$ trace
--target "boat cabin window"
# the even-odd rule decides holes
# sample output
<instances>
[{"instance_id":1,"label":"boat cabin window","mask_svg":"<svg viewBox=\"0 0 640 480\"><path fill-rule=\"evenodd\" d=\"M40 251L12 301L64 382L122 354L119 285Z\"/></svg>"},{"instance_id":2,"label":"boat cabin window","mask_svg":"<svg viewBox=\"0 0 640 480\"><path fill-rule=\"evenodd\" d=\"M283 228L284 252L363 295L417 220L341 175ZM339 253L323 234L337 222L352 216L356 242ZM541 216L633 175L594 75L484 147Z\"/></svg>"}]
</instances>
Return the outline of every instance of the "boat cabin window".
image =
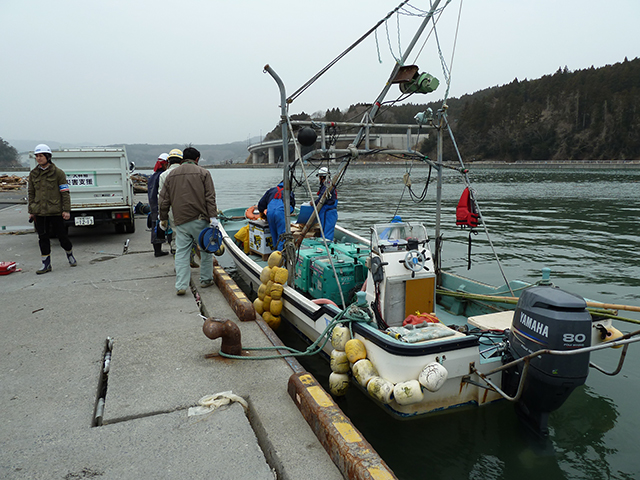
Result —
<instances>
[{"instance_id":1,"label":"boat cabin window","mask_svg":"<svg viewBox=\"0 0 640 480\"><path fill-rule=\"evenodd\" d=\"M427 243L428 239L427 231L423 224L419 223L397 222L385 224L377 224L372 227L371 245L373 251L379 254L383 252L416 250L423 246Z\"/></svg>"}]
</instances>

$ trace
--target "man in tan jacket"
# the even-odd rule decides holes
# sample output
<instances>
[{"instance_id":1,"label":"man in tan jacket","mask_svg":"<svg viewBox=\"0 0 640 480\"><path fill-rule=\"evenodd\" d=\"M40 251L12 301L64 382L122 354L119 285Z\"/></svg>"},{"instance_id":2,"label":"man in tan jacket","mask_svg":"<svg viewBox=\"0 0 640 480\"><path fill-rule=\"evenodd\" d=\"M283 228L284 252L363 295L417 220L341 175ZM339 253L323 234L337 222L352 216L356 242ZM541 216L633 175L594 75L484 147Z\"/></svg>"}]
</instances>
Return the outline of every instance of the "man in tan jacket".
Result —
<instances>
[{"instance_id":1,"label":"man in tan jacket","mask_svg":"<svg viewBox=\"0 0 640 480\"><path fill-rule=\"evenodd\" d=\"M174 221L172 227L176 236L176 251L175 258L176 280L176 293L183 296L189 287L190 275L190 252L193 242L197 242L200 232L209 225L214 227L218 225L214 183L209 171L199 166L200 151L192 147L186 147L183 152L183 164L167 174L159 199L159 214L162 227L167 228L168 212L171 207ZM212 254L201 250L200 283L201 287L207 287L213 284L213 263Z\"/></svg>"}]
</instances>

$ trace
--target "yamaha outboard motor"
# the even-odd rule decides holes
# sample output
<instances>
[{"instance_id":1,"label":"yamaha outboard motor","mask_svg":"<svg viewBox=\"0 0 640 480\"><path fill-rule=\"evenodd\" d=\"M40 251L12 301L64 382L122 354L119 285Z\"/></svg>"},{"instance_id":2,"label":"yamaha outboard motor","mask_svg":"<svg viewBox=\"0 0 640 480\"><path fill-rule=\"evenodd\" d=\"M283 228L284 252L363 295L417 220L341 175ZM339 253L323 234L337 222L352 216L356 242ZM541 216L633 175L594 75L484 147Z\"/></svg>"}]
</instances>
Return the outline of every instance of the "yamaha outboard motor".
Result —
<instances>
[{"instance_id":1,"label":"yamaha outboard motor","mask_svg":"<svg viewBox=\"0 0 640 480\"><path fill-rule=\"evenodd\" d=\"M517 359L543 349L566 351L573 350L591 345L591 318L583 298L550 286L530 287L522 293L515 311L512 327L509 333L509 353L512 358L504 360ZM548 419L549 413L559 408L575 388L583 384L586 380L589 368L589 352L571 355L542 355L531 359L522 394L517 404L517 412L536 430L543 435L548 435ZM504 373L503 384L506 393L512 396L516 394L525 363L523 362Z\"/></svg>"}]
</instances>

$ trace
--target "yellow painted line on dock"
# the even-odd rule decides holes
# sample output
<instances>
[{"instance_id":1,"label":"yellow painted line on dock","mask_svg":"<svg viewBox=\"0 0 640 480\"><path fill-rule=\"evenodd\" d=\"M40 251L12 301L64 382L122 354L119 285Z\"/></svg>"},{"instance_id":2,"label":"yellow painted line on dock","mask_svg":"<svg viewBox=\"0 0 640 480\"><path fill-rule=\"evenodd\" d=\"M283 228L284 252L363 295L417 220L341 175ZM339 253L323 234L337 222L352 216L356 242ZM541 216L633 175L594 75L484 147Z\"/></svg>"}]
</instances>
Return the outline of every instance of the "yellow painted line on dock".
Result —
<instances>
[{"instance_id":1,"label":"yellow painted line on dock","mask_svg":"<svg viewBox=\"0 0 640 480\"><path fill-rule=\"evenodd\" d=\"M332 399L328 396L322 388L318 386L312 386L307 388L310 394L314 399L318 405L318 406L323 407L330 407L333 403Z\"/></svg>"},{"instance_id":2,"label":"yellow painted line on dock","mask_svg":"<svg viewBox=\"0 0 640 480\"><path fill-rule=\"evenodd\" d=\"M379 480L389 480L396 479L395 475L390 475L388 470L383 469L376 467L369 467L368 470L370 474L372 479Z\"/></svg>"},{"instance_id":3,"label":"yellow painted line on dock","mask_svg":"<svg viewBox=\"0 0 640 480\"><path fill-rule=\"evenodd\" d=\"M355 429L351 423L343 422L334 422L334 425L338 431L342 436L345 440L345 441L350 443L357 442L361 442L363 439Z\"/></svg>"}]
</instances>

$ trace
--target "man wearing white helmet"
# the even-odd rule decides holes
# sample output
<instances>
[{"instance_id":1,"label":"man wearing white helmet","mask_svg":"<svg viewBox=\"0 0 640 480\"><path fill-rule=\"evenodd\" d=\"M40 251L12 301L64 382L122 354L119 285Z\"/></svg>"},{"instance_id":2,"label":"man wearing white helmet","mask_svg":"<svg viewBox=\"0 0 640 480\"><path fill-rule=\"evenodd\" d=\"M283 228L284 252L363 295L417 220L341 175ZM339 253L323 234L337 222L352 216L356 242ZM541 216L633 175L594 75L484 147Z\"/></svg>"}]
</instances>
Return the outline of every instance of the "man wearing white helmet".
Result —
<instances>
[{"instance_id":1,"label":"man wearing white helmet","mask_svg":"<svg viewBox=\"0 0 640 480\"><path fill-rule=\"evenodd\" d=\"M333 240L334 236L335 226L338 218L337 209L338 200L337 197L337 191L331 183L329 169L325 167L320 167L318 174L320 185L315 202L317 206L326 190L331 190L326 195L325 201L318 213L319 221L321 224L326 240Z\"/></svg>"},{"instance_id":2,"label":"man wearing white helmet","mask_svg":"<svg viewBox=\"0 0 640 480\"><path fill-rule=\"evenodd\" d=\"M51 162L52 154L51 150L46 144L38 144L34 151L37 166L30 172L28 179L28 205L29 221L34 223L38 236L40 249L42 257L42 268L36 271L37 275L47 273L52 270L50 256L51 252L50 241L52 234L58 237L61 247L65 250L70 266L75 267L77 263L72 251L72 244L68 237L67 228L64 221L70 219L70 212L71 208L70 195L65 172L58 168Z\"/></svg>"}]
</instances>

